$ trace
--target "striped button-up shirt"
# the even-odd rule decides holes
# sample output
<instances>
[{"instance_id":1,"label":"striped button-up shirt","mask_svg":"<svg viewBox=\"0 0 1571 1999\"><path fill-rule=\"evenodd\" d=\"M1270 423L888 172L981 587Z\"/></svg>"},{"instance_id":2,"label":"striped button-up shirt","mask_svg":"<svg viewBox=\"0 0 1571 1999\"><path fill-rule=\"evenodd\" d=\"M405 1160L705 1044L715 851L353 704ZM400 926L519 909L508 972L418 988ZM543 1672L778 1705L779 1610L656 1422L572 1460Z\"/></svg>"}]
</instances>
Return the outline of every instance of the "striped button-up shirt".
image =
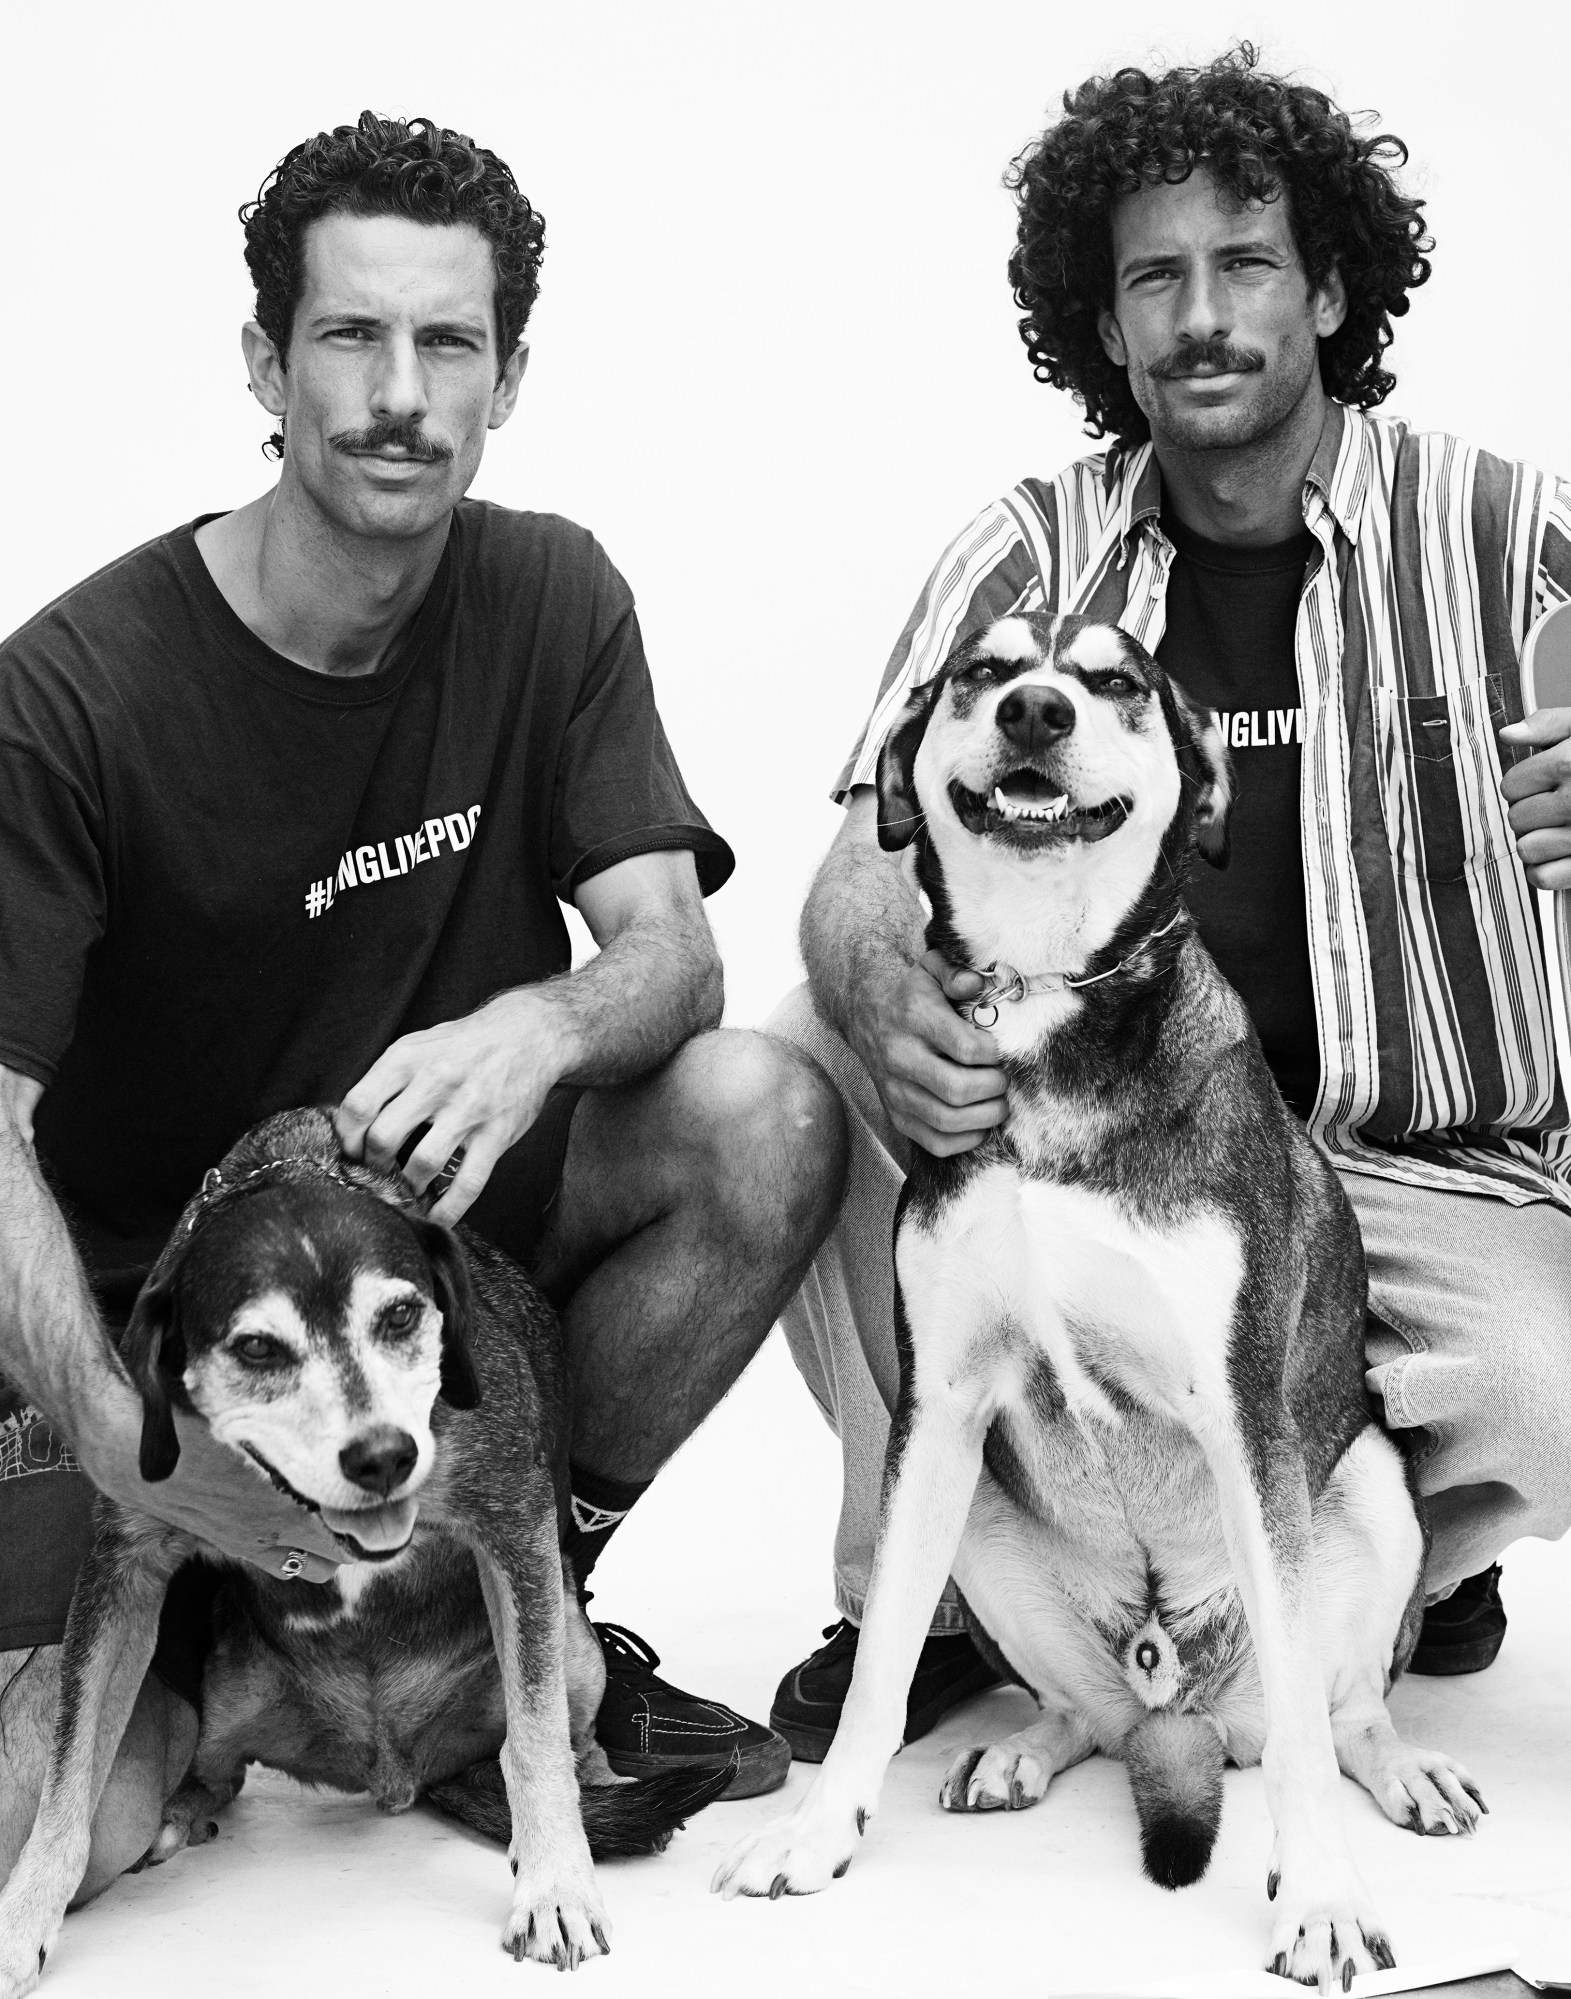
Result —
<instances>
[{"instance_id":1,"label":"striped button-up shirt","mask_svg":"<svg viewBox=\"0 0 1571 1999\"><path fill-rule=\"evenodd\" d=\"M1294 645L1304 714L1300 825L1322 1079L1309 1130L1338 1165L1415 1183L1571 1207L1571 1117L1557 1067L1541 904L1523 875L1501 795L1498 727L1522 716L1518 655L1535 620L1571 596L1571 488L1525 465L1505 462L1455 440L1333 404L1303 491L1303 520L1319 544L1301 592ZM1174 547L1161 530L1159 470L1151 445L1081 459L1052 481L1027 480L983 512L949 545L929 579L889 661L872 715L836 786L837 797L876 779L878 751L911 689L935 673L954 647L997 617L1022 609L1081 614L1118 624L1153 653L1161 641Z\"/></svg>"}]
</instances>

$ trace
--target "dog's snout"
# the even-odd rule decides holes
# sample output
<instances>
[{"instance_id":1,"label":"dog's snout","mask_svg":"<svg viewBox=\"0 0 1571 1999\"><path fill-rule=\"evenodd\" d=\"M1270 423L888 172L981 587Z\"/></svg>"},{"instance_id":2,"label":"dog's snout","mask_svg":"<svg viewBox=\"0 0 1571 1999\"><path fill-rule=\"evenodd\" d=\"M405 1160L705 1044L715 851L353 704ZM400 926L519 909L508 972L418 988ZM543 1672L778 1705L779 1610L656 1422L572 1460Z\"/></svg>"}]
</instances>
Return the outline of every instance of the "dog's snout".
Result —
<instances>
[{"instance_id":1,"label":"dog's snout","mask_svg":"<svg viewBox=\"0 0 1571 1999\"><path fill-rule=\"evenodd\" d=\"M1014 746L1027 755L1036 754L1073 730L1076 718L1073 702L1061 688L1033 685L1013 688L998 705L995 717L998 728Z\"/></svg>"},{"instance_id":2,"label":"dog's snout","mask_svg":"<svg viewBox=\"0 0 1571 1999\"><path fill-rule=\"evenodd\" d=\"M339 1452L339 1463L345 1477L363 1489L384 1497L405 1481L414 1468L418 1455L418 1447L414 1438L405 1431L390 1425L380 1425L358 1436Z\"/></svg>"}]
</instances>

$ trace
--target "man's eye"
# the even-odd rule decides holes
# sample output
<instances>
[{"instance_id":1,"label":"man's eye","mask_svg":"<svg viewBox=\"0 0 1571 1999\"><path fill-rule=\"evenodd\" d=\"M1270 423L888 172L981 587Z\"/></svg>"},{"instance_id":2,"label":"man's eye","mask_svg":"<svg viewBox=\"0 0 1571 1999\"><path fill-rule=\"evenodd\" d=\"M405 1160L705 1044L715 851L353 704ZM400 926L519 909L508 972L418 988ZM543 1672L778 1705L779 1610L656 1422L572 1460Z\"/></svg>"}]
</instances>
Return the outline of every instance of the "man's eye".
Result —
<instances>
[{"instance_id":1,"label":"man's eye","mask_svg":"<svg viewBox=\"0 0 1571 1999\"><path fill-rule=\"evenodd\" d=\"M288 1349L279 1341L266 1335L251 1335L242 1337L232 1343L231 1351L247 1365L258 1366L274 1365L288 1358Z\"/></svg>"}]
</instances>

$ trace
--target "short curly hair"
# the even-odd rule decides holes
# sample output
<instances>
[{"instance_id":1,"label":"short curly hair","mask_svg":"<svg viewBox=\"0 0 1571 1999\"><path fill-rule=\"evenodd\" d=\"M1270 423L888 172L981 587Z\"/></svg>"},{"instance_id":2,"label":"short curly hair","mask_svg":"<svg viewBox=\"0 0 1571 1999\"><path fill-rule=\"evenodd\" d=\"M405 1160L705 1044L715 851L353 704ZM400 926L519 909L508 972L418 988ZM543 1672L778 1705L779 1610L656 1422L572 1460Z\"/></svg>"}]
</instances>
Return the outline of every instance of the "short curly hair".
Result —
<instances>
[{"instance_id":1,"label":"short curly hair","mask_svg":"<svg viewBox=\"0 0 1571 1999\"><path fill-rule=\"evenodd\" d=\"M1123 370L1106 356L1097 329L1098 316L1114 301L1111 211L1118 198L1164 182L1177 185L1202 166L1220 188L1242 201L1285 199L1294 241L1312 287L1339 270L1349 301L1343 325L1320 343L1321 377L1330 396L1368 408L1387 397L1396 378L1380 364L1392 338L1391 319L1408 311L1408 293L1431 275L1421 201L1401 193L1393 172L1407 161L1407 147L1390 133L1360 138L1347 115L1319 90L1259 71L1257 50L1244 42L1203 68L1176 68L1154 77L1133 66L1087 81L1063 97L1064 114L1014 160L1005 177L1019 208L1017 242L1008 267L1021 330L1037 379L1068 389L1086 409L1088 432L1133 447L1151 434Z\"/></svg>"},{"instance_id":2,"label":"short curly hair","mask_svg":"<svg viewBox=\"0 0 1571 1999\"><path fill-rule=\"evenodd\" d=\"M513 351L537 299L545 239L545 220L523 195L504 161L466 136L421 117L405 121L366 112L355 123L323 132L291 149L238 214L245 230L245 256L256 290L256 319L287 365L287 350L304 280L303 240L308 225L326 214L401 215L426 224L470 223L491 246L495 278L495 308L500 368Z\"/></svg>"}]
</instances>

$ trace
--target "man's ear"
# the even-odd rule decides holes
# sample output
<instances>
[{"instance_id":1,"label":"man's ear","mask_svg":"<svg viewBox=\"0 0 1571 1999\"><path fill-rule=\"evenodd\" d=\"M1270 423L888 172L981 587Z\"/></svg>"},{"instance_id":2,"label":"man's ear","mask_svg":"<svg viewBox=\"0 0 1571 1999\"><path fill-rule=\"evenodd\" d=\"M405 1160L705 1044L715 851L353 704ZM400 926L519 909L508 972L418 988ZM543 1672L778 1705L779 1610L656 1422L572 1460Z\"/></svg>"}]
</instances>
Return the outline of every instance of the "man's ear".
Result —
<instances>
[{"instance_id":1,"label":"man's ear","mask_svg":"<svg viewBox=\"0 0 1571 1999\"><path fill-rule=\"evenodd\" d=\"M120 1354L144 1405L138 1469L145 1482L154 1483L167 1479L179 1463L180 1447L172 1416L170 1381L179 1379L185 1368L185 1348L179 1332L177 1292L178 1264L174 1264L150 1277L139 1295L119 1345Z\"/></svg>"},{"instance_id":2,"label":"man's ear","mask_svg":"<svg viewBox=\"0 0 1571 1999\"><path fill-rule=\"evenodd\" d=\"M1098 314L1097 323L1098 336L1104 351L1111 362L1117 367L1128 368L1128 356L1121 329L1111 310L1105 308Z\"/></svg>"},{"instance_id":3,"label":"man's ear","mask_svg":"<svg viewBox=\"0 0 1571 1999\"><path fill-rule=\"evenodd\" d=\"M1227 866L1230 854L1230 818L1234 795L1233 771L1230 754L1214 712L1194 704L1175 682L1168 682L1198 770L1198 788L1192 816L1192 842L1204 858L1219 870Z\"/></svg>"},{"instance_id":4,"label":"man's ear","mask_svg":"<svg viewBox=\"0 0 1571 1999\"><path fill-rule=\"evenodd\" d=\"M411 1217L411 1225L431 1268L435 1301L443 1317L441 1348L440 1397L455 1409L468 1410L477 1407L483 1399L468 1340L473 1317L472 1287L463 1249L451 1229L426 1218Z\"/></svg>"},{"instance_id":5,"label":"man's ear","mask_svg":"<svg viewBox=\"0 0 1571 1999\"><path fill-rule=\"evenodd\" d=\"M914 784L914 763L944 679L942 673L912 691L880 751L877 773L878 813L877 820L879 844L884 851L898 851L909 844L924 820Z\"/></svg>"}]
</instances>

